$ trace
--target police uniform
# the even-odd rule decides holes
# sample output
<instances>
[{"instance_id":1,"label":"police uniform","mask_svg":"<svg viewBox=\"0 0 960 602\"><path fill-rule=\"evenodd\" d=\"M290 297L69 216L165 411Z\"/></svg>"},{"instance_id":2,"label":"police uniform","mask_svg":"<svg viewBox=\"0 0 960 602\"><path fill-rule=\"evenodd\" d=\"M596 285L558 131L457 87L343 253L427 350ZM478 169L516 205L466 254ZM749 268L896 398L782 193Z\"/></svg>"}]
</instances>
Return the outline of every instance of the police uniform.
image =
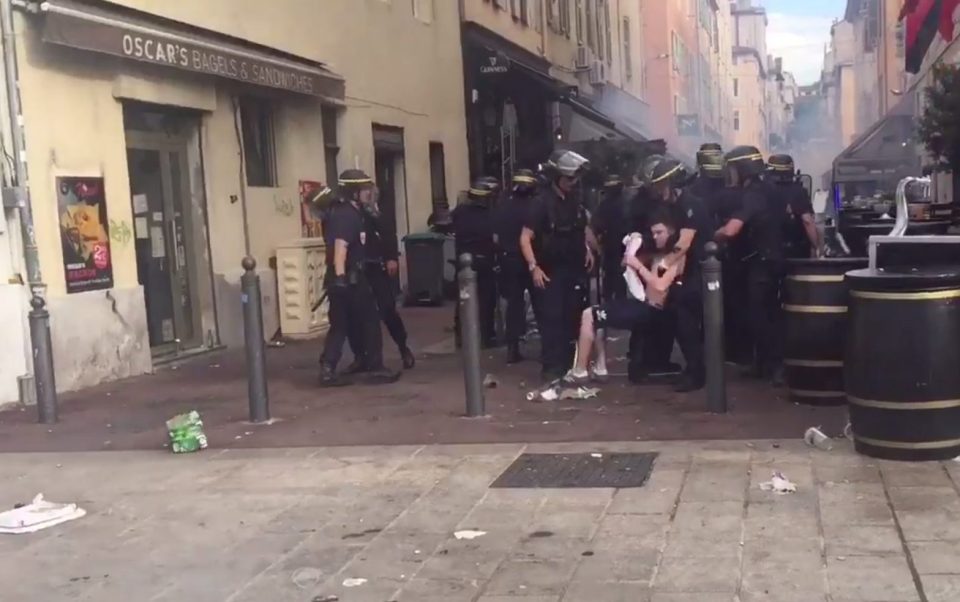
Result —
<instances>
[{"instance_id":1,"label":"police uniform","mask_svg":"<svg viewBox=\"0 0 960 602\"><path fill-rule=\"evenodd\" d=\"M495 342L496 276L496 246L494 240L493 206L499 189L499 181L486 177L477 180L470 188L467 202L459 204L452 212L452 219L456 253L457 257L465 253L470 253L473 257L473 267L477 275L477 289L479 312L479 325L482 344L486 347L492 346ZM455 332L460 333L459 303L455 310Z\"/></svg>"},{"instance_id":2,"label":"police uniform","mask_svg":"<svg viewBox=\"0 0 960 602\"><path fill-rule=\"evenodd\" d=\"M529 218L539 182L532 170L519 170L513 179L513 192L507 200L498 204L494 211L494 228L498 244L500 275L500 294L507 302L505 335L508 350L507 363L516 363L523 360L519 347L520 339L525 335L527 328L527 316L525 294L529 292L535 316L539 315L539 305L536 301L532 279L521 251L519 242L522 230Z\"/></svg>"},{"instance_id":3,"label":"police uniform","mask_svg":"<svg viewBox=\"0 0 960 602\"><path fill-rule=\"evenodd\" d=\"M703 387L705 380L705 373L703 343L703 308L701 263L705 257L704 246L713 236L715 225L703 199L691 190L681 188L686 181L686 173L681 163L667 160L657 166L652 183L670 186L672 202L670 212L678 234L685 230L693 230L694 236L685 255L684 271L675 283L671 292L670 305L675 318L676 338L686 362L685 372L677 387L678 391L689 392Z\"/></svg>"},{"instance_id":4,"label":"police uniform","mask_svg":"<svg viewBox=\"0 0 960 602\"><path fill-rule=\"evenodd\" d=\"M347 170L341 175L340 184L344 198L330 208L324 221L324 235L326 246L326 262L325 287L330 299L329 314L330 327L321 357L321 384L328 386L348 384L336 374L336 368L340 361L344 343L349 337L355 355L370 382L376 384L394 382L398 375L386 369L383 363L381 334L376 300L365 272L365 250L366 236L363 211L357 206L360 190L373 186L372 180L360 170ZM344 275L335 274L335 251L337 240L346 243L347 249Z\"/></svg>"},{"instance_id":5,"label":"police uniform","mask_svg":"<svg viewBox=\"0 0 960 602\"><path fill-rule=\"evenodd\" d=\"M762 157L757 149L750 147L738 147L727 155L728 166L739 174L742 205L732 218L744 224L740 236L744 237L748 248L745 260L747 285L746 290L748 319L756 350L756 367L760 375L766 377L778 377L782 357L781 346L781 309L780 292L784 270L783 222L784 208L768 185L759 180L759 176L764 168Z\"/></svg>"},{"instance_id":6,"label":"police uniform","mask_svg":"<svg viewBox=\"0 0 960 602\"><path fill-rule=\"evenodd\" d=\"M545 379L561 378L572 365L581 312L587 306L586 231L588 224L587 212L573 192L564 194L555 183L562 177L577 178L587 163L586 159L571 151L557 151L548 163L548 171L555 182L542 188L525 227L534 233L533 244L535 263L527 267L531 273L536 269L541 269L549 280L544 289L538 289L541 311L542 372Z\"/></svg>"},{"instance_id":7,"label":"police uniform","mask_svg":"<svg viewBox=\"0 0 960 602\"><path fill-rule=\"evenodd\" d=\"M393 278L387 273L386 262L398 262L399 258L397 239L394 233L386 231L383 219L376 210L364 211L365 245L365 273L374 295L381 319L398 348L405 368L410 369L414 367L415 358L408 346L408 336L405 326L396 306L396 297Z\"/></svg>"},{"instance_id":8,"label":"police uniform","mask_svg":"<svg viewBox=\"0 0 960 602\"><path fill-rule=\"evenodd\" d=\"M796 180L794 160L790 155L781 154L770 156L767 177L777 200L784 208L783 236L785 249L785 257L790 258L809 258L812 250L803 221L803 215L813 215L814 212L809 194L802 184Z\"/></svg>"}]
</instances>

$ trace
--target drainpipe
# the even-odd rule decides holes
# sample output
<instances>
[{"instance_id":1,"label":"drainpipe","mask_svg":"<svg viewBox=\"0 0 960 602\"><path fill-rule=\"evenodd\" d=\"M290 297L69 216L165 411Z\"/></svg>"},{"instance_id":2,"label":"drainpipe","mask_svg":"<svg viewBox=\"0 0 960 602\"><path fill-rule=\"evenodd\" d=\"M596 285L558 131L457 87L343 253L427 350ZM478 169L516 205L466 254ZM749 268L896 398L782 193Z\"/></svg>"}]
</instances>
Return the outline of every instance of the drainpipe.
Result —
<instances>
[{"instance_id":1,"label":"drainpipe","mask_svg":"<svg viewBox=\"0 0 960 602\"><path fill-rule=\"evenodd\" d=\"M18 211L22 235L24 263L31 295L30 303L33 309L29 312L34 376L40 421L49 424L57 421L57 402L49 324L49 314L45 307L46 286L42 277L34 226L27 165L25 128L22 114L16 50L16 40L13 25L14 16L11 0L0 0L0 22L2 33L5 75L14 162L15 187L4 191L5 201L11 200Z\"/></svg>"}]
</instances>

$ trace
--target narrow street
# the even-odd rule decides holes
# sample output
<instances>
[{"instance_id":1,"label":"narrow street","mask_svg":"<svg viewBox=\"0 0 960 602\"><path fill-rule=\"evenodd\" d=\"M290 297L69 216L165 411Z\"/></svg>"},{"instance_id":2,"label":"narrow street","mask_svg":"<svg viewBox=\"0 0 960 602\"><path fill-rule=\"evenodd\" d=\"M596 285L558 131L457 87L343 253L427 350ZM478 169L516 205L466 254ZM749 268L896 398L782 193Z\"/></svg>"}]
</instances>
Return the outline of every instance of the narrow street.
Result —
<instances>
[{"instance_id":1,"label":"narrow street","mask_svg":"<svg viewBox=\"0 0 960 602\"><path fill-rule=\"evenodd\" d=\"M41 490L52 501L76 501L90 513L86 517L34 535L0 537L0 555L18 560L0 567L5 602L113 601L296 602L732 602L955 602L960 594L960 559L954 542L960 535L959 464L949 463L917 466L873 461L854 454L844 442L831 452L813 451L797 441L411 446L208 451L188 457L155 452L8 454L0 467L5 499L27 500ZM522 452L594 452L658 451L650 482L638 489L489 489L490 483ZM759 488L778 469L798 486L797 493L781 496ZM472 540L455 538L461 529L484 532Z\"/></svg>"}]
</instances>

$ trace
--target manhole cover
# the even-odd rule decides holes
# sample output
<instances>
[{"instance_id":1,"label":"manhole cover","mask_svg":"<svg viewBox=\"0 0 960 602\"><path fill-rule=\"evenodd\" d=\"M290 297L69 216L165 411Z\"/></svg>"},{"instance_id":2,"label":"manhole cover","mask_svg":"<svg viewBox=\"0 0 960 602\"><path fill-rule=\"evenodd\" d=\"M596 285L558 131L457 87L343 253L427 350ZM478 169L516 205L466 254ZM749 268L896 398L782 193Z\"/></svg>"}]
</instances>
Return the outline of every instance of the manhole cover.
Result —
<instances>
[{"instance_id":1,"label":"manhole cover","mask_svg":"<svg viewBox=\"0 0 960 602\"><path fill-rule=\"evenodd\" d=\"M644 485L652 469L657 453L585 453L581 454L523 454L509 467L500 476L490 487L496 488L636 488Z\"/></svg>"}]
</instances>

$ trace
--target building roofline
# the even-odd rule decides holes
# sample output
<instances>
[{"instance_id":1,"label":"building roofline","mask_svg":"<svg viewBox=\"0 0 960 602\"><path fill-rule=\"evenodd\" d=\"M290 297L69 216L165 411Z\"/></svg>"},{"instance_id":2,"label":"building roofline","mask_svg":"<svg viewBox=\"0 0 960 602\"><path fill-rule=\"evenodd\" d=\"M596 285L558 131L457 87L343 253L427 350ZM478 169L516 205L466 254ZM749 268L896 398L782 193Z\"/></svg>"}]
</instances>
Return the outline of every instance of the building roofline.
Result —
<instances>
[{"instance_id":1,"label":"building roofline","mask_svg":"<svg viewBox=\"0 0 960 602\"><path fill-rule=\"evenodd\" d=\"M761 76L766 80L767 74L764 64L763 59L758 50L754 48L742 46L733 46L733 57L744 56L751 56L755 58L759 67Z\"/></svg>"}]
</instances>

